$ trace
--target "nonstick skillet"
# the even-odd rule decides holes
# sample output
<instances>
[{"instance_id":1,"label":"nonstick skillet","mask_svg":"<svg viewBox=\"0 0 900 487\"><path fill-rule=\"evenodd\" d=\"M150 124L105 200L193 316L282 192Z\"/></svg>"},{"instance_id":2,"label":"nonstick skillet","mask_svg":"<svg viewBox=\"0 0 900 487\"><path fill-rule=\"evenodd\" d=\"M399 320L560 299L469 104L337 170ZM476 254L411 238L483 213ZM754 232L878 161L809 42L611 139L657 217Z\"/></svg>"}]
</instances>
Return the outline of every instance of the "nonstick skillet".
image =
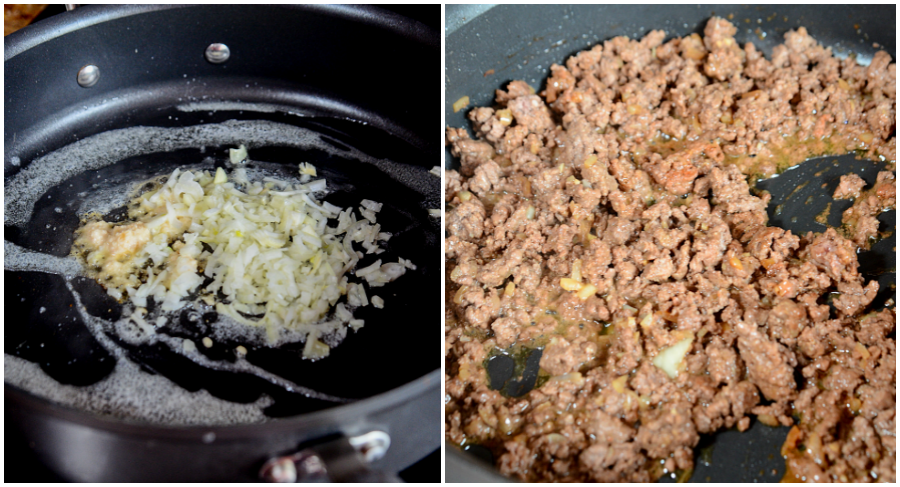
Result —
<instances>
[{"instance_id":1,"label":"nonstick skillet","mask_svg":"<svg viewBox=\"0 0 900 487\"><path fill-rule=\"evenodd\" d=\"M838 57L854 54L864 63L877 51L873 42L896 58L896 6L846 5L813 6L781 5L626 5L574 6L448 5L446 9L445 124L450 127L470 127L464 110L454 113L452 103L464 96L470 97L469 107L493 105L494 91L512 80L524 80L539 91L544 88L549 66L602 41L623 34L637 40L653 29L665 30L668 38L700 33L709 17L732 15L739 32L734 36L739 43L752 42L768 56L787 31L803 25L822 45L831 46ZM773 197L768 209L769 224L791 230L795 234L825 231L813 220L831 200L840 175L854 171L871 184L884 165L848 156L815 158L770 180L762 181L756 187L769 191ZM785 464L779 453L789 428L772 428L755 421L747 432L727 430L703 437L695 450L695 468L691 482L778 482L783 477ZM873 305L877 309L895 297L895 238L893 234L859 255L860 270L868 280L877 279L881 290ZM508 481L493 469L489 451L475 447L464 453L446 444L446 481L483 482ZM512 377L501 377L518 387L534 384L538 360L533 360L534 368L527 368L518 382ZM841 214L850 202L834 201L828 224L839 227ZM880 214L881 228L893 233L895 226L895 210ZM445 150L445 168L458 167L459 163ZM799 190L793 190L806 181L810 182ZM666 476L659 481L673 481Z\"/></svg>"},{"instance_id":2,"label":"nonstick skillet","mask_svg":"<svg viewBox=\"0 0 900 487\"><path fill-rule=\"evenodd\" d=\"M297 347L251 347L246 359L262 370L329 397L317 399L252 374L225 372L193 363L163 346L135 346L116 340L132 362L188 391L202 391L239 405L267 396L272 400L264 412L273 422L239 426L174 426L144 423L117 410L101 416L58 405L6 384L6 426L19 428L40 460L66 479L85 481L167 480L257 480L266 460L308 448L328 463L330 479L361 479L366 466L395 473L438 447L439 362L430 343L438 316L439 224L426 211L440 204L438 179L428 173L439 148L424 128L438 116L425 109L437 90L429 89L427 65L437 66L439 43L436 31L427 25L379 8L338 6L86 6L33 25L5 39L4 172L7 202L24 212L5 210L5 241L19 249L62 258L68 253L84 199L192 164L224 165L228 148L250 140L251 162L288 175L300 161L310 161L341 188L324 199L345 206L366 198L386 203L382 228L395 230L388 254L411 259L418 269L380 291L389 306L360 312L367 326L347 338L325 361L302 361ZM75 308L75 293L90 315L114 321L122 310L93 280L72 278L21 268L5 271L5 353L36 364L57 383L84 387L107 378L117 360L92 334ZM46 171L30 182L21 176L61 154L82 159L85 170L62 174ZM198 339L212 327L215 316L185 317L164 333ZM225 340L204 351L210 363L233 362L236 343ZM11 200L10 188L38 188L36 201ZM378 161L363 163L348 154L352 147ZM313 145L290 138L299 133L315 134ZM126 132L137 127L152 127L151 132ZM117 220L116 210L103 218Z\"/></svg>"}]
</instances>

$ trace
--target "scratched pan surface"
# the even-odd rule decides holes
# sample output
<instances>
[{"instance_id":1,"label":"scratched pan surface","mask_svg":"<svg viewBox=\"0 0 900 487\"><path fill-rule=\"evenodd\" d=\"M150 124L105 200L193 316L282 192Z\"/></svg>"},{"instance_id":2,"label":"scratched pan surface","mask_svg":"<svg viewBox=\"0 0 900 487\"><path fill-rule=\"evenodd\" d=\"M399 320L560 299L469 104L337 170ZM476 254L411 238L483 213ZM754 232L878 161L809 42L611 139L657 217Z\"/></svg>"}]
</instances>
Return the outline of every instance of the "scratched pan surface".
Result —
<instances>
[{"instance_id":1,"label":"scratched pan surface","mask_svg":"<svg viewBox=\"0 0 900 487\"><path fill-rule=\"evenodd\" d=\"M877 50L871 45L876 42L896 57L896 6L817 6L673 5L535 6L447 5L446 14L445 118L447 127L470 127L464 111L453 113L451 103L463 96L470 96L470 106L491 106L494 90L520 78L538 89L543 89L551 63L562 64L566 58L597 43L619 35L640 38L652 29L662 29L671 37L700 33L709 17L734 15L732 22L738 27L737 40L741 43L752 42L768 55L788 30L803 26L823 45L832 47L838 57L853 53L865 64ZM779 226L799 235L827 229L814 219L832 202L828 223L839 227L841 214L851 203L830 199L841 175L854 171L871 184L882 164L849 156L815 158L772 179L760 182L757 187L773 194L768 210L771 225ZM754 420L749 431L726 430L702 438L695 450L695 469L691 482L778 482L784 474L784 463L779 451L789 428L771 428ZM868 280L877 279L881 288L873 306L882 307L887 299L895 297L895 210L880 214L881 230L892 234L874 245L871 250L859 254L860 270ZM489 465L490 453L477 447L464 454L448 445L445 471L448 481L504 481ZM493 387L506 389L507 393L524 394L535 382L540 351L535 351L522 370L515 370L510 359L496 358L488 365ZM459 163L445 150L445 167L457 167ZM659 481L674 481L666 476Z\"/></svg>"}]
</instances>

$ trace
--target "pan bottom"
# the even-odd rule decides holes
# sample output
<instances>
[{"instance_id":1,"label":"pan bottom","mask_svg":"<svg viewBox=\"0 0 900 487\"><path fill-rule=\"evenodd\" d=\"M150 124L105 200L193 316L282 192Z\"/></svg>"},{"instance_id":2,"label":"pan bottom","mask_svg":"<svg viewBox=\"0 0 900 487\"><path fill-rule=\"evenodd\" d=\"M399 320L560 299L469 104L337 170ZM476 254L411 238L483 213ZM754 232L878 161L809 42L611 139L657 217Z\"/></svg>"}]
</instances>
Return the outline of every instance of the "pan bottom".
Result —
<instances>
[{"instance_id":1,"label":"pan bottom","mask_svg":"<svg viewBox=\"0 0 900 487\"><path fill-rule=\"evenodd\" d=\"M116 417L169 424L227 424L253 422L317 410L390 390L433 370L421 352L392 337L399 330L414 338L422 333L414 322L398 324L397 316L425 315L424 296L437 281L428 277L438 271L437 252L439 223L428 216L427 209L439 206L439 181L423 166L408 163L404 150L392 151L388 142L374 156L355 149L356 145L375 147L373 140L389 140L386 134L363 130L367 135L359 138L341 122L338 129L326 119L303 120L307 128L261 120L242 120L175 128L137 127L102 133L69 145L23 167L7 180L5 277L9 283L6 293L8 323L27 325L7 327L5 379L8 383L58 403ZM364 309L357 313L367 324L325 359L314 363L300 359L302 345L268 348L215 332L216 326L208 313L193 318L185 311L179 323L161 331L161 336L143 343L129 342L116 330L123 317L122 306L106 294L96 281L80 277L68 255L81 215L94 209L106 214L123 205L132 185L185 166L215 167L224 163L226 146L247 145L259 166L276 175L296 173L297 162L312 162L335 190L323 199L343 208L368 198L386 204L378 218L384 230L395 233L383 258L409 257L419 269L377 291L389 304L389 310ZM215 336L214 346L187 352L180 346L187 338L199 344L205 336ZM246 359L235 354L236 345L247 345Z\"/></svg>"}]
</instances>

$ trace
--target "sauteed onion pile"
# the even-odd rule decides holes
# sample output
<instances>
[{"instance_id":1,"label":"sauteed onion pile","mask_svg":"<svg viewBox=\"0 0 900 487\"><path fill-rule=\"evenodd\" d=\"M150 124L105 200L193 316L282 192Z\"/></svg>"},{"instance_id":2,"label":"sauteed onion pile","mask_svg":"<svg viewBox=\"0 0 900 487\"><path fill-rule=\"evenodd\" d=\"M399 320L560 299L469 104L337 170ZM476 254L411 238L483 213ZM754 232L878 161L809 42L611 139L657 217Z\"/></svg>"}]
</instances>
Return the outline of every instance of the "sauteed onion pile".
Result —
<instances>
[{"instance_id":1,"label":"sauteed onion pile","mask_svg":"<svg viewBox=\"0 0 900 487\"><path fill-rule=\"evenodd\" d=\"M300 182L296 184L271 178L251 182L245 168L239 166L246 158L246 149L231 150L232 163L237 167L229 174L219 167L214 174L207 171L178 170L141 186L143 192L129 202L126 222L110 223L94 215L78 231L73 252L86 263L90 276L98 279L110 295L118 299L128 298L135 308L130 318L149 334L169 318L163 313L150 322L145 319L150 298L164 312L178 311L190 302L213 306L217 312L243 324L264 327L270 345L278 342L286 331L305 340L304 358L317 359L327 356L331 348L321 339L326 336L340 341L348 327L357 330L365 323L353 317L352 309L371 303L361 281L365 280L371 288L383 286L416 267L409 261L387 262L378 261L354 272L358 282L350 282L350 274L365 254L382 254L381 244L388 241L392 234L382 231L375 218L383 205L370 200L361 200L358 219L353 208L340 208L316 198L327 190L326 179L318 179L315 167L307 163L300 164ZM381 297L371 296L372 304L384 305ZM357 243L364 251L355 250L352 243ZM345 295L346 303L337 303Z\"/></svg>"}]
</instances>

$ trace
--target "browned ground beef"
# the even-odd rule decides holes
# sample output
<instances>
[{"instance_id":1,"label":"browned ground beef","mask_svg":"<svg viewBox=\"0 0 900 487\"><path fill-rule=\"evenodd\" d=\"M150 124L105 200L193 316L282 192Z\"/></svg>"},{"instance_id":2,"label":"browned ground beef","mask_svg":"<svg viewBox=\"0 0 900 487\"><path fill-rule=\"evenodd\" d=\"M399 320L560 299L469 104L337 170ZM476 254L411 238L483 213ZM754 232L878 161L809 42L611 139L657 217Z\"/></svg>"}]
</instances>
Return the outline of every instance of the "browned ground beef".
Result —
<instances>
[{"instance_id":1,"label":"browned ground beef","mask_svg":"<svg viewBox=\"0 0 900 487\"><path fill-rule=\"evenodd\" d=\"M887 210L895 209L896 203L896 183L894 174L889 171L882 171L877 174L876 182L870 190L862 191L865 181L857 175L849 174L841 177L839 185L834 194L834 199L854 199L853 205L842 214L842 231L844 235L862 248L868 248L879 236L877 215Z\"/></svg>"},{"instance_id":2,"label":"browned ground beef","mask_svg":"<svg viewBox=\"0 0 900 487\"><path fill-rule=\"evenodd\" d=\"M570 58L564 66L554 65L545 90L539 94L519 80L496 92L496 106L469 111L477 140L462 129L447 128L447 143L462 162L460 171L447 171L447 310L445 331L446 439L458 445L478 443L492 448L501 473L529 481L652 481L667 472L692 469L697 435L735 426L745 431L753 414L763 423L795 426L783 449L791 474L803 480L895 481L895 310L867 311L879 287L858 273L858 239L848 239L834 230L802 236L766 225L768 194L751 194L747 175L768 175L817 153L858 151L895 161L895 66L885 52L877 53L868 67L834 57L801 29L790 32L767 60L751 44L737 45L734 25L712 17L703 34L664 42L664 32L654 31L638 42L620 36ZM544 348L540 366L549 379L522 397L507 397L491 389L484 365L493 352L517 347ZM892 172L864 195L873 199L856 214L870 216L896 196ZM673 379L653 361L663 351L686 340L691 344ZM864 187L850 180L839 193L855 197Z\"/></svg>"}]
</instances>

